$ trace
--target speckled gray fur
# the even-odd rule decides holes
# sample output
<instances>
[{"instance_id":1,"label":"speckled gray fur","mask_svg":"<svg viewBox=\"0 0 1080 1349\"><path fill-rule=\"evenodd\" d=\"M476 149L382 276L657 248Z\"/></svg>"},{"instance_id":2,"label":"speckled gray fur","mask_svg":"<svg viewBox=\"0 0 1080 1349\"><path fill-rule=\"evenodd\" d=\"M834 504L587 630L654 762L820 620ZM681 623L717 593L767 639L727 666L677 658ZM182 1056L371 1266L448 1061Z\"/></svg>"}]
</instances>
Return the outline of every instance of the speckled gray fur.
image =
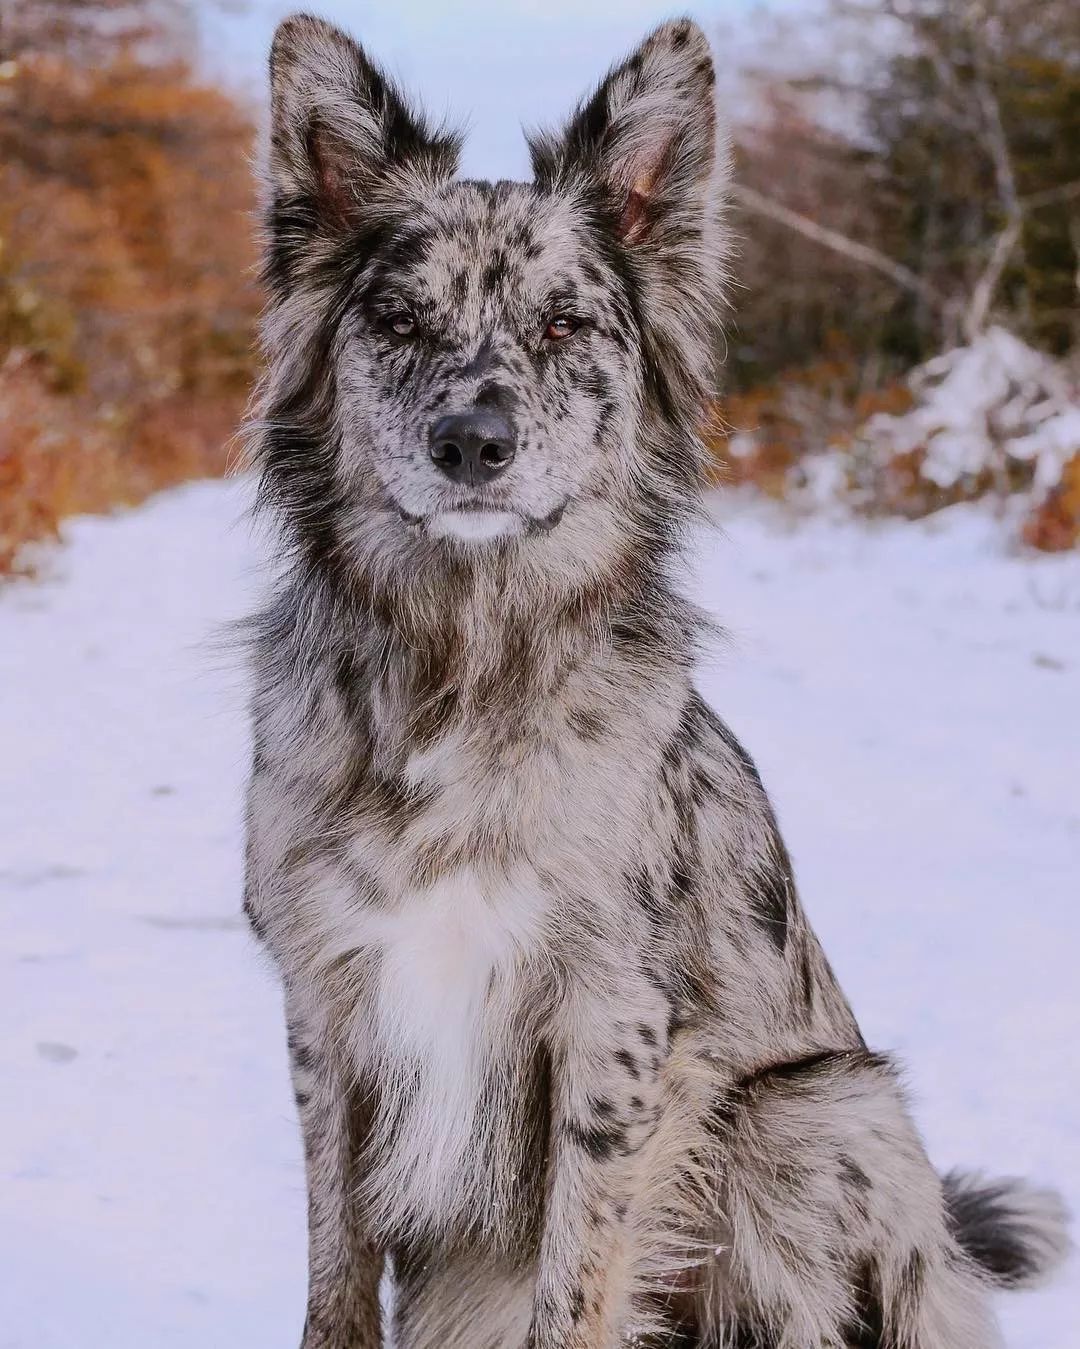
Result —
<instances>
[{"instance_id":1,"label":"speckled gray fur","mask_svg":"<svg viewBox=\"0 0 1080 1349\"><path fill-rule=\"evenodd\" d=\"M319 20L297 16L279 27L271 57L273 114L266 173L267 368L252 432L263 506L281 525L282 572L253 632L255 754L250 783L246 914L280 973L308 1175L311 1279L303 1349L372 1349L384 1341L378 1289L384 1268L396 1279L394 1340L399 1349L608 1349L625 1342L760 1349L985 1349L997 1342L987 1299L991 1282L1020 1282L1051 1266L1063 1241L1056 1200L1021 1186L939 1178L926 1160L890 1060L868 1050L799 905L785 848L753 762L691 683L703 620L670 582L702 489L701 414L710 392L727 280L726 147L718 132L709 44L691 21L668 22L607 77L561 132L533 140L533 184L457 181L457 139L419 118L350 38ZM476 407L494 409L514 430L516 457L486 485L450 481L428 452L433 422Z\"/></svg>"}]
</instances>

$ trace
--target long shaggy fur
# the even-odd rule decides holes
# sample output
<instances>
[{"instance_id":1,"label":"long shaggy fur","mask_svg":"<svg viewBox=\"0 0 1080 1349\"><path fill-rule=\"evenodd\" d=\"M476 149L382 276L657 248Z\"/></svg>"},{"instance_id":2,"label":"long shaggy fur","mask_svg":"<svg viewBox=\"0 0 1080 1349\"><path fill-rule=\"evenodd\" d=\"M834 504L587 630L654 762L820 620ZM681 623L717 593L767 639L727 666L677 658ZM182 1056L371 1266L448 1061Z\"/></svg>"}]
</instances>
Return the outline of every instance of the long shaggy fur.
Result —
<instances>
[{"instance_id":1,"label":"long shaggy fur","mask_svg":"<svg viewBox=\"0 0 1080 1349\"><path fill-rule=\"evenodd\" d=\"M378 1282L388 1266L395 1281L394 1339L400 1349L606 1349L629 1342L738 1349L985 1349L995 1341L986 1291L1049 1269L1062 1250L1062 1217L1051 1201L1017 1187L937 1176L926 1160L891 1061L869 1051L801 909L785 847L753 761L692 687L704 621L670 580L702 489L701 423L726 289L725 146L717 127L709 46L691 21L668 22L609 74L560 132L534 138L532 184L459 182L456 135L430 126L344 33L302 15L279 27L271 58L273 117L267 163L265 375L252 436L264 507L281 525L282 572L254 630L254 758L249 789L246 914L280 971L308 1176L310 1260L305 1349L375 1349L384 1334ZM512 429L514 459L489 481L449 480L429 450L436 422L482 409Z\"/></svg>"}]
</instances>

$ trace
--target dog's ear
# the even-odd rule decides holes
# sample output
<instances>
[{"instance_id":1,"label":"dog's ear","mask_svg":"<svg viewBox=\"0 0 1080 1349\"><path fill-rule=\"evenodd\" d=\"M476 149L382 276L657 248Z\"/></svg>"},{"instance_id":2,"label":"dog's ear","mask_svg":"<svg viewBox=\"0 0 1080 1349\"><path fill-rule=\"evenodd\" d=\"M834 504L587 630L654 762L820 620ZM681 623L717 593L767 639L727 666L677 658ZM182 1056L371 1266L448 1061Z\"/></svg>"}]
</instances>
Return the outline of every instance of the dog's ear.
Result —
<instances>
[{"instance_id":1,"label":"dog's ear","mask_svg":"<svg viewBox=\"0 0 1080 1349\"><path fill-rule=\"evenodd\" d=\"M600 185L609 202L617 233L626 244L661 242L669 224L680 217L686 222L710 209L716 194L716 181L726 170L726 146L718 140L714 93L715 76L708 40L694 21L686 19L667 22L652 33L630 57L610 72L591 96L579 106L561 135L542 135L529 142L537 185L552 188L584 179Z\"/></svg>"},{"instance_id":2,"label":"dog's ear","mask_svg":"<svg viewBox=\"0 0 1080 1349\"><path fill-rule=\"evenodd\" d=\"M628 256L640 307L643 340L648 347L646 365L657 405L680 409L689 422L700 415L701 404L711 395L723 317L730 241L724 221L730 160L727 138L718 127L711 53L705 34L689 19L665 22L626 60L609 73L590 98L580 105L561 134L542 136L529 142L538 190L575 197L601 229L610 231Z\"/></svg>"},{"instance_id":3,"label":"dog's ear","mask_svg":"<svg viewBox=\"0 0 1080 1349\"><path fill-rule=\"evenodd\" d=\"M354 40L328 22L306 15L295 15L281 22L275 33L270 56L271 122L267 172L271 194L271 232L275 231L274 214L285 207L291 233L318 232L331 235L352 229L395 172L412 171L432 181L449 177L456 171L460 140L446 130L434 132Z\"/></svg>"}]
</instances>

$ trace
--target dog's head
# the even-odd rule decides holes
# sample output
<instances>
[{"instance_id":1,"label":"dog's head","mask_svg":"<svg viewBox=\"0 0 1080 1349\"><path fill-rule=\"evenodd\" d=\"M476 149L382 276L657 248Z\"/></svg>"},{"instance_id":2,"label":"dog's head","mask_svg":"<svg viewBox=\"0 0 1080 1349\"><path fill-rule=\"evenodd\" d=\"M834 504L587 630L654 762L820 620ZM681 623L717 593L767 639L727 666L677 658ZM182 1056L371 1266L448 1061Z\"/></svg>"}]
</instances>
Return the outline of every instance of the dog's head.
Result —
<instances>
[{"instance_id":1,"label":"dog's head","mask_svg":"<svg viewBox=\"0 0 1080 1349\"><path fill-rule=\"evenodd\" d=\"M583 103L562 132L532 139L532 184L457 181L458 138L426 124L351 38L321 20L299 15L279 26L271 57L272 98L266 272L271 299L265 334L270 366L258 439L266 492L285 514L305 552L341 567L440 567L507 553L567 578L593 572L625 551L667 539L699 487L698 421L710 386L726 260L721 203L727 156L715 122L712 61L704 34L688 20L664 24Z\"/></svg>"}]
</instances>

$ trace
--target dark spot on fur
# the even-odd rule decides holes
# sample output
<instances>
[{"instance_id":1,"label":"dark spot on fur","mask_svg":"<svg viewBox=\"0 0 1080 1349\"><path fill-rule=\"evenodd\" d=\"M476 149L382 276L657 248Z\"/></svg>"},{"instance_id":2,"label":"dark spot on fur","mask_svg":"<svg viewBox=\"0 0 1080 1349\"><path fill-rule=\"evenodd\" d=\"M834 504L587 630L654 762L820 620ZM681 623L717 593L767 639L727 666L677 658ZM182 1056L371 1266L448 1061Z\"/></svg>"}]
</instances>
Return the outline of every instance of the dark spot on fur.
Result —
<instances>
[{"instance_id":1,"label":"dark spot on fur","mask_svg":"<svg viewBox=\"0 0 1080 1349\"><path fill-rule=\"evenodd\" d=\"M794 901L794 889L787 852L778 835L774 834L770 855L750 880L750 900L754 917L781 955L786 948L790 916Z\"/></svg>"},{"instance_id":2,"label":"dark spot on fur","mask_svg":"<svg viewBox=\"0 0 1080 1349\"><path fill-rule=\"evenodd\" d=\"M717 1098L713 1101L709 1115L709 1124L713 1131L720 1134L728 1134L738 1118L741 1097L734 1091L729 1094Z\"/></svg>"},{"instance_id":3,"label":"dark spot on fur","mask_svg":"<svg viewBox=\"0 0 1080 1349\"><path fill-rule=\"evenodd\" d=\"M799 991L804 1008L809 1012L814 1008L814 984L813 967L809 941L804 939L804 944L798 960L798 973Z\"/></svg>"},{"instance_id":4,"label":"dark spot on fur","mask_svg":"<svg viewBox=\"0 0 1080 1349\"><path fill-rule=\"evenodd\" d=\"M599 711L585 707L572 708L567 717L569 725L582 740L588 743L597 743L603 735L606 728L606 723L603 716Z\"/></svg>"},{"instance_id":5,"label":"dark spot on fur","mask_svg":"<svg viewBox=\"0 0 1080 1349\"><path fill-rule=\"evenodd\" d=\"M636 1080L640 1078L640 1072L636 1061L633 1055L626 1048L620 1048L615 1052L613 1056L616 1062L623 1066L626 1071L632 1078Z\"/></svg>"},{"instance_id":6,"label":"dark spot on fur","mask_svg":"<svg viewBox=\"0 0 1080 1349\"><path fill-rule=\"evenodd\" d=\"M667 915L661 903L656 889L648 873L644 868L640 868L629 877L629 887L631 898L636 901L648 920L651 927L659 931L664 926Z\"/></svg>"},{"instance_id":7,"label":"dark spot on fur","mask_svg":"<svg viewBox=\"0 0 1080 1349\"><path fill-rule=\"evenodd\" d=\"M624 1149L626 1144L626 1130L621 1126L616 1124L585 1126L575 1121L569 1120L564 1123L565 1134L577 1145L584 1149L594 1160L601 1161L609 1159L616 1151Z\"/></svg>"},{"instance_id":8,"label":"dark spot on fur","mask_svg":"<svg viewBox=\"0 0 1080 1349\"><path fill-rule=\"evenodd\" d=\"M838 1159L838 1168L842 1179L849 1186L864 1192L869 1191L872 1187L872 1182L864 1170L849 1156L845 1154L841 1154Z\"/></svg>"},{"instance_id":9,"label":"dark spot on fur","mask_svg":"<svg viewBox=\"0 0 1080 1349\"><path fill-rule=\"evenodd\" d=\"M852 1282L853 1319L845 1332L848 1349L884 1349L884 1314L877 1271L872 1262L867 1260L855 1272Z\"/></svg>"},{"instance_id":10,"label":"dark spot on fur","mask_svg":"<svg viewBox=\"0 0 1080 1349\"><path fill-rule=\"evenodd\" d=\"M315 1057L310 1047L306 1041L297 1037L290 1035L288 1039L288 1047L292 1061L296 1067L303 1071L310 1071L315 1064Z\"/></svg>"},{"instance_id":11,"label":"dark spot on fur","mask_svg":"<svg viewBox=\"0 0 1080 1349\"><path fill-rule=\"evenodd\" d=\"M699 807L711 801L719 800L721 795L718 786L709 773L698 765L691 770L690 783L692 796L695 803Z\"/></svg>"},{"instance_id":12,"label":"dark spot on fur","mask_svg":"<svg viewBox=\"0 0 1080 1349\"><path fill-rule=\"evenodd\" d=\"M897 1280L896 1300L903 1303L910 1319L914 1321L917 1306L922 1294L927 1262L921 1252L914 1250L911 1254Z\"/></svg>"},{"instance_id":13,"label":"dark spot on fur","mask_svg":"<svg viewBox=\"0 0 1080 1349\"><path fill-rule=\"evenodd\" d=\"M484 291L490 294L499 290L506 281L509 265L507 256L504 250L496 249L489 260L483 273L481 284Z\"/></svg>"},{"instance_id":14,"label":"dark spot on fur","mask_svg":"<svg viewBox=\"0 0 1080 1349\"><path fill-rule=\"evenodd\" d=\"M853 1075L868 1070L892 1074L893 1070L887 1056L873 1053L862 1048L824 1050L795 1060L774 1063L761 1068L744 1078L739 1085L745 1091L752 1091L759 1086L769 1084L789 1084L795 1087L811 1085L821 1077L843 1073Z\"/></svg>"}]
</instances>

